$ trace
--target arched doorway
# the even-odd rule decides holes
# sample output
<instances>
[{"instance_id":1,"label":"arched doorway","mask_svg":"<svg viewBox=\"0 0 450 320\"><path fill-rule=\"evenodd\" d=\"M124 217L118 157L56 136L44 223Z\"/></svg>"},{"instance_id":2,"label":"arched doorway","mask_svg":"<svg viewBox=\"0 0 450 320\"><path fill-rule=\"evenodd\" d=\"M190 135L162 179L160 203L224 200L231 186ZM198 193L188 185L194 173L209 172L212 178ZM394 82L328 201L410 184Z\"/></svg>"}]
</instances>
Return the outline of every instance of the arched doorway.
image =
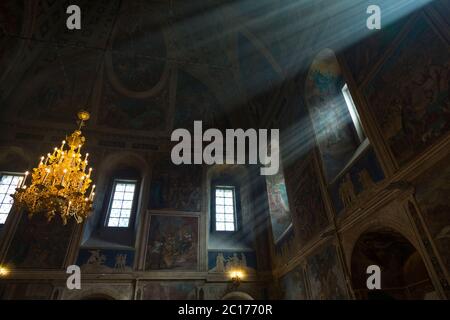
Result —
<instances>
[{"instance_id":1,"label":"arched doorway","mask_svg":"<svg viewBox=\"0 0 450 320\"><path fill-rule=\"evenodd\" d=\"M425 299L434 294L434 289L424 263L420 254L412 244L403 236L395 230L387 228L382 228L365 232L359 238L356 243L352 254L351 263L351 267L352 285L357 299ZM369 276L366 272L368 266L375 265L380 266L381 272L381 290L369 290L366 283Z\"/></svg>"}]
</instances>

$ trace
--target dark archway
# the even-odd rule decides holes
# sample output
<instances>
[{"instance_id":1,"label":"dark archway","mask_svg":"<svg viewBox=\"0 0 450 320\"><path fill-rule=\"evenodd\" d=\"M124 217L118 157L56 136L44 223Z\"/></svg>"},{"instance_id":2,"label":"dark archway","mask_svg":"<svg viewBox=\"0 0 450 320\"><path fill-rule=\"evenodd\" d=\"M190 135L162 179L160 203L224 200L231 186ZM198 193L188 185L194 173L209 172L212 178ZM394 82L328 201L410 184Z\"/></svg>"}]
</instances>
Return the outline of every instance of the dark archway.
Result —
<instances>
[{"instance_id":1,"label":"dark archway","mask_svg":"<svg viewBox=\"0 0 450 320\"><path fill-rule=\"evenodd\" d=\"M352 285L357 299L423 299L435 291L431 281L424 263L420 254L412 244L404 237L399 233L387 227L363 233L356 242L352 255L351 263ZM380 266L381 272L381 290L368 290L366 282L369 276L366 272L368 266L375 265Z\"/></svg>"}]
</instances>

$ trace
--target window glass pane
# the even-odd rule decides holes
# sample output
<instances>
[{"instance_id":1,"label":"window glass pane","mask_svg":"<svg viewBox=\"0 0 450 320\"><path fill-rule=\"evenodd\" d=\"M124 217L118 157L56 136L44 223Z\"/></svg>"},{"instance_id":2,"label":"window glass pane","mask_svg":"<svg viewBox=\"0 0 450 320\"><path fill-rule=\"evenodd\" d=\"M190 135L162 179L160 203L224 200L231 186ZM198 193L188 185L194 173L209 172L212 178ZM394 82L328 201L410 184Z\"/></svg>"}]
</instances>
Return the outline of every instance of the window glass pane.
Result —
<instances>
[{"instance_id":1,"label":"window glass pane","mask_svg":"<svg viewBox=\"0 0 450 320\"><path fill-rule=\"evenodd\" d=\"M130 221L126 218L121 218L119 222L119 226L122 227L127 227L128 225L128 221Z\"/></svg>"},{"instance_id":2,"label":"window glass pane","mask_svg":"<svg viewBox=\"0 0 450 320\"><path fill-rule=\"evenodd\" d=\"M225 197L231 197L229 198L233 197L233 192L230 190L225 190L224 193Z\"/></svg>"},{"instance_id":3,"label":"window glass pane","mask_svg":"<svg viewBox=\"0 0 450 320\"><path fill-rule=\"evenodd\" d=\"M134 194L132 193L127 192L127 193L124 194L124 200L127 200L132 201L133 199Z\"/></svg>"},{"instance_id":4,"label":"window glass pane","mask_svg":"<svg viewBox=\"0 0 450 320\"><path fill-rule=\"evenodd\" d=\"M119 192L115 191L117 192L114 194L114 199L117 200L122 200L124 195L124 194L123 192Z\"/></svg>"},{"instance_id":5,"label":"window glass pane","mask_svg":"<svg viewBox=\"0 0 450 320\"><path fill-rule=\"evenodd\" d=\"M226 223L225 226L225 230L228 231L234 231L234 224L232 223Z\"/></svg>"},{"instance_id":6,"label":"window glass pane","mask_svg":"<svg viewBox=\"0 0 450 320\"><path fill-rule=\"evenodd\" d=\"M108 225L108 226L113 227L118 226L118 220L120 219L116 218L110 218Z\"/></svg>"},{"instance_id":7,"label":"window glass pane","mask_svg":"<svg viewBox=\"0 0 450 320\"><path fill-rule=\"evenodd\" d=\"M342 89L342 92L349 112L356 132L359 140L362 143L365 138L365 134L363 130L357 110L349 89L348 88L347 84L346 83Z\"/></svg>"},{"instance_id":8,"label":"window glass pane","mask_svg":"<svg viewBox=\"0 0 450 320\"><path fill-rule=\"evenodd\" d=\"M8 196L15 193L16 192L16 188L17 186L15 185L13 185L9 187L7 191Z\"/></svg>"},{"instance_id":9,"label":"window glass pane","mask_svg":"<svg viewBox=\"0 0 450 320\"><path fill-rule=\"evenodd\" d=\"M122 210L121 213L121 217L125 218L129 218L131 213L131 210Z\"/></svg>"},{"instance_id":10,"label":"window glass pane","mask_svg":"<svg viewBox=\"0 0 450 320\"><path fill-rule=\"evenodd\" d=\"M112 208L116 208L120 209L122 205L122 201L120 200L114 200L112 204Z\"/></svg>"},{"instance_id":11,"label":"window glass pane","mask_svg":"<svg viewBox=\"0 0 450 320\"><path fill-rule=\"evenodd\" d=\"M21 174L3 174L0 178L0 224L4 224L8 215L11 210L13 202L11 195L15 193L17 187L21 182L23 178Z\"/></svg>"},{"instance_id":12,"label":"window glass pane","mask_svg":"<svg viewBox=\"0 0 450 320\"><path fill-rule=\"evenodd\" d=\"M132 201L123 201L122 208L129 209L131 209L132 205Z\"/></svg>"},{"instance_id":13,"label":"window glass pane","mask_svg":"<svg viewBox=\"0 0 450 320\"><path fill-rule=\"evenodd\" d=\"M133 205L134 194L135 188L136 183L132 182L117 182L114 189L114 193L112 196L113 201L112 201L110 210L109 214L108 227L128 227L131 214L131 209Z\"/></svg>"},{"instance_id":14,"label":"window glass pane","mask_svg":"<svg viewBox=\"0 0 450 320\"><path fill-rule=\"evenodd\" d=\"M110 213L110 217L119 217L120 215L120 209L112 209Z\"/></svg>"},{"instance_id":15,"label":"window glass pane","mask_svg":"<svg viewBox=\"0 0 450 320\"><path fill-rule=\"evenodd\" d=\"M234 214L235 210L234 205L234 190L230 187L225 187L221 188L219 187L215 189L215 196L216 208L215 215L216 227L215 225L217 231L235 231L235 221Z\"/></svg>"},{"instance_id":16,"label":"window glass pane","mask_svg":"<svg viewBox=\"0 0 450 320\"><path fill-rule=\"evenodd\" d=\"M7 214L8 214L12 206L9 204L3 203L2 205L1 203L0 209L0 213Z\"/></svg>"},{"instance_id":17,"label":"window glass pane","mask_svg":"<svg viewBox=\"0 0 450 320\"><path fill-rule=\"evenodd\" d=\"M12 180L13 177L10 175L3 175L2 178L1 183L4 184L8 185L11 184Z\"/></svg>"},{"instance_id":18,"label":"window glass pane","mask_svg":"<svg viewBox=\"0 0 450 320\"><path fill-rule=\"evenodd\" d=\"M19 182L20 181L23 179L17 176L14 177L13 178L11 184L15 186L17 186Z\"/></svg>"},{"instance_id":19,"label":"window glass pane","mask_svg":"<svg viewBox=\"0 0 450 320\"><path fill-rule=\"evenodd\" d=\"M221 222L216 222L216 230L219 231L224 231L225 229L225 224Z\"/></svg>"}]
</instances>

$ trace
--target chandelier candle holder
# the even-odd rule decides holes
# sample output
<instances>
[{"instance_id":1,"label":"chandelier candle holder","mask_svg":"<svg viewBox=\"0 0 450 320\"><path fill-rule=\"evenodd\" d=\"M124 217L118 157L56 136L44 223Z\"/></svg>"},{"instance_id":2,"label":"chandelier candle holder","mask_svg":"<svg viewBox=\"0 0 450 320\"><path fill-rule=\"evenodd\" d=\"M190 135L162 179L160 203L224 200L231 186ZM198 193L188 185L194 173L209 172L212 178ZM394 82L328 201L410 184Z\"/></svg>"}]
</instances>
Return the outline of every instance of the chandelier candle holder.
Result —
<instances>
[{"instance_id":1,"label":"chandelier candle holder","mask_svg":"<svg viewBox=\"0 0 450 320\"><path fill-rule=\"evenodd\" d=\"M91 176L92 172L92 168L88 168L88 153L83 157L81 153L81 149L85 142L85 138L82 134L81 129L90 117L89 113L85 111L80 111L78 115L80 127L63 141L59 148L55 147L52 153L48 153L46 157L42 156L37 167L33 169L31 176L31 184L27 187L27 181L30 173L27 171L13 196L15 205L28 211L30 217L38 213L46 214L49 222L53 219L55 215L60 215L64 225L66 225L69 218L74 217L78 224L88 217L92 211L92 206L95 193L95 185L91 185L92 181Z\"/></svg>"}]
</instances>

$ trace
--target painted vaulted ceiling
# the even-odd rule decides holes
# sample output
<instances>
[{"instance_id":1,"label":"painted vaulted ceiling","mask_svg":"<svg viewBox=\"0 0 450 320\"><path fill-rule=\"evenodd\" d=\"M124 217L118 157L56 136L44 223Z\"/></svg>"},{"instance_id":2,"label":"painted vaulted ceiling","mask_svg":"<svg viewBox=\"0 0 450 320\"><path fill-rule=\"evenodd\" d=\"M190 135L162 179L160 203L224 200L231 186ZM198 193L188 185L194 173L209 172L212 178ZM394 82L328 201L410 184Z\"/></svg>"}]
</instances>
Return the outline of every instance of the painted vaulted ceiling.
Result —
<instances>
[{"instance_id":1,"label":"painted vaulted ceiling","mask_svg":"<svg viewBox=\"0 0 450 320\"><path fill-rule=\"evenodd\" d=\"M67 31L65 7L60 1L27 1L7 0L0 3L0 94L3 118L23 125L64 128L73 122L78 109L87 109L93 114L89 129L119 134L165 137L175 128L192 126L193 120L202 120L210 127L253 127L264 126L282 100L282 84L293 64L301 60L301 49L307 47L313 37L311 32L288 37L281 37L286 26L279 21L298 21L301 11L310 13L318 7L306 0L302 10L280 10L278 1L260 1L256 7L244 1L180 1L176 0L158 1L76 1L82 11L82 29L78 31Z\"/></svg>"}]
</instances>

